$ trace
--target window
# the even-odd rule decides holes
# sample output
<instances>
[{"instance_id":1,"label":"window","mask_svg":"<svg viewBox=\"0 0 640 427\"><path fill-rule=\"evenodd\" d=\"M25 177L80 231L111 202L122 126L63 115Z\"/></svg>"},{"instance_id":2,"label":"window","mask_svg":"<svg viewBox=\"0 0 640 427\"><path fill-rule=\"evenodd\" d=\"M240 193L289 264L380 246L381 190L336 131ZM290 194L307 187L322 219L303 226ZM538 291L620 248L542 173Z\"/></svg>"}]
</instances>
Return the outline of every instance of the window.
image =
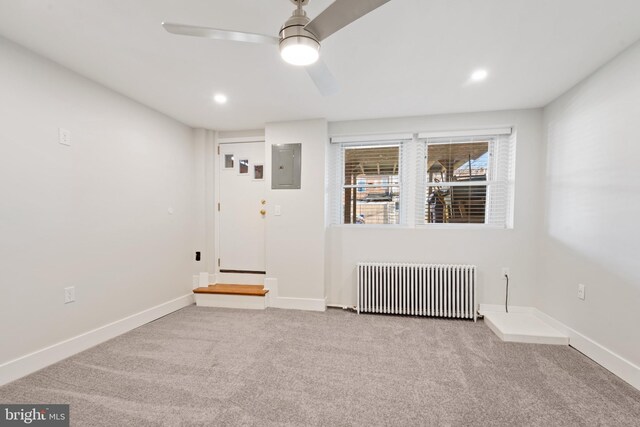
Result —
<instances>
[{"instance_id":1,"label":"window","mask_svg":"<svg viewBox=\"0 0 640 427\"><path fill-rule=\"evenodd\" d=\"M368 145L355 145L345 144L342 148L342 179L342 224L398 224L400 220L400 144Z\"/></svg>"},{"instance_id":2,"label":"window","mask_svg":"<svg viewBox=\"0 0 640 427\"><path fill-rule=\"evenodd\" d=\"M234 155L232 154L225 154L224 157L225 164L224 168L227 169L233 169L234 167Z\"/></svg>"},{"instance_id":3,"label":"window","mask_svg":"<svg viewBox=\"0 0 640 427\"><path fill-rule=\"evenodd\" d=\"M460 131L332 136L327 156L328 212L331 224L376 225L395 224L411 227L483 227L512 228L515 151L515 135L510 128L495 128L475 131Z\"/></svg>"},{"instance_id":4,"label":"window","mask_svg":"<svg viewBox=\"0 0 640 427\"><path fill-rule=\"evenodd\" d=\"M423 164L418 169L422 171L425 184L422 188L420 197L424 197L424 210L418 214L417 224L486 224L505 227L509 225L508 214L510 210L511 175L509 138L496 136L448 138L430 138L421 144L426 151Z\"/></svg>"}]
</instances>

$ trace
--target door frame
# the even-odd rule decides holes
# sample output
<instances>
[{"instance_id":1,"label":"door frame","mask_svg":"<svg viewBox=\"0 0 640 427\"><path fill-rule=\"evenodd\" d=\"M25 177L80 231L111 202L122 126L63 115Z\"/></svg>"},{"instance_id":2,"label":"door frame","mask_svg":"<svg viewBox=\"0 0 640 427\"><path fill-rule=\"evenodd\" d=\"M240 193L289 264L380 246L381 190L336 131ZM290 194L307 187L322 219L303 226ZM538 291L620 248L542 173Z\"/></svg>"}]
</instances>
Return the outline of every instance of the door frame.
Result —
<instances>
[{"instance_id":1,"label":"door frame","mask_svg":"<svg viewBox=\"0 0 640 427\"><path fill-rule=\"evenodd\" d=\"M214 252L214 258L213 262L215 267L215 275L219 278L223 274L237 274L235 273L221 273L219 261L220 259L220 211L217 209L220 202L221 186L221 172L220 163L221 161L220 146L225 144L240 143L263 143L265 147L265 155L266 157L266 139L264 135L257 136L241 137L217 137L215 142L214 151L214 177L215 181L214 190ZM237 273L249 276L252 275L249 273ZM266 177L265 179L265 192L266 190ZM265 259L266 257L266 244L265 246ZM265 157L265 163L268 161ZM259 276L265 276L261 274Z\"/></svg>"}]
</instances>

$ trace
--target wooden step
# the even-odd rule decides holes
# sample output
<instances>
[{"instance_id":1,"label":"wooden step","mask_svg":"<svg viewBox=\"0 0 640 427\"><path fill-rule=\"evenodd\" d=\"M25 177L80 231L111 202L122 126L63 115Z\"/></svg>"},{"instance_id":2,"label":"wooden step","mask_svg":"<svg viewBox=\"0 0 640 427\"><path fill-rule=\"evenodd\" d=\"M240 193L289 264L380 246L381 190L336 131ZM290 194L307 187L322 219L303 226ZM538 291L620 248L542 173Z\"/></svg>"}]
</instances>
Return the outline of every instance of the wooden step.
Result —
<instances>
[{"instance_id":1,"label":"wooden step","mask_svg":"<svg viewBox=\"0 0 640 427\"><path fill-rule=\"evenodd\" d=\"M214 294L235 295L258 296L265 296L269 291L264 289L264 285L250 285L228 284L215 284L204 287L200 287L193 290L194 294Z\"/></svg>"}]
</instances>

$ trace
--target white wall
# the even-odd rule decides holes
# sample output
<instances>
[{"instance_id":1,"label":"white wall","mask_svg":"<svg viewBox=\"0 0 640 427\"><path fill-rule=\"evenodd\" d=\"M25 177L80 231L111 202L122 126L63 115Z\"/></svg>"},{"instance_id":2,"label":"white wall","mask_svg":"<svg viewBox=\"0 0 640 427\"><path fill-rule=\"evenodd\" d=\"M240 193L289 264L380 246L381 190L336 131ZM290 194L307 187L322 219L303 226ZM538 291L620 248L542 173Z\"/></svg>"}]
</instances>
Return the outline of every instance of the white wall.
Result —
<instances>
[{"instance_id":1,"label":"white wall","mask_svg":"<svg viewBox=\"0 0 640 427\"><path fill-rule=\"evenodd\" d=\"M291 298L324 299L325 251L325 160L328 141L327 124L326 119L267 124L265 131L266 141L266 159L265 166L267 211L272 212L276 204L281 206L281 216L267 215L266 224L266 269L268 278L277 278L279 297ZM302 173L300 190L271 190L271 145L286 143L302 143Z\"/></svg>"},{"instance_id":2,"label":"white wall","mask_svg":"<svg viewBox=\"0 0 640 427\"><path fill-rule=\"evenodd\" d=\"M640 367L640 271L638 267L640 252L640 125L640 42L631 48L547 107L544 112L544 130L546 138L546 160L545 211L542 246L542 272L538 305L543 311L636 365ZM582 301L577 298L577 283L586 284L586 299Z\"/></svg>"},{"instance_id":3,"label":"white wall","mask_svg":"<svg viewBox=\"0 0 640 427\"><path fill-rule=\"evenodd\" d=\"M189 293L192 274L197 268L193 260L194 243L194 149L191 129L179 123L39 57L4 39L0 38L0 234L0 364L31 352ZM73 144L69 147L58 144L58 127L70 129ZM63 305L63 287L76 286L76 302Z\"/></svg>"},{"instance_id":4,"label":"white wall","mask_svg":"<svg viewBox=\"0 0 640 427\"><path fill-rule=\"evenodd\" d=\"M541 128L542 110L511 111L342 122L331 122L329 128L330 135L459 130L514 126L517 133L514 229L461 229L408 228L388 226L330 226L328 240L331 271L327 281L328 304L353 306L356 302L356 285L355 264L360 261L377 261L435 263L465 263L477 265L479 286L478 299L480 303L503 304L505 283L501 276L501 267L511 268L510 301L513 305L533 305L537 280L537 235L540 226L541 200L542 141Z\"/></svg>"},{"instance_id":5,"label":"white wall","mask_svg":"<svg viewBox=\"0 0 640 427\"><path fill-rule=\"evenodd\" d=\"M194 271L216 273L217 260L215 244L215 221L214 201L215 191L214 187L215 181L215 155L216 132L211 130L203 129L194 129L194 144L195 156L194 172L196 176L194 186L195 202L194 225L194 247L201 252L201 261L196 263ZM196 279L194 286L198 284Z\"/></svg>"}]
</instances>

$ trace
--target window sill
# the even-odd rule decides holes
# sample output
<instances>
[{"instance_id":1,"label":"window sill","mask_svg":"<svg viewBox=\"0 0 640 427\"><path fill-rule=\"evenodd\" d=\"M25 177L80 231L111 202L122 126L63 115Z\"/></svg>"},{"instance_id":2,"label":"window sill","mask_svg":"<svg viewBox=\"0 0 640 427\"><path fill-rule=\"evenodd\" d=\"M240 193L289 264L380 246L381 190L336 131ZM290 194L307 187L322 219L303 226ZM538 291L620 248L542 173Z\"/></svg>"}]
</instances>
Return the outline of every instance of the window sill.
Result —
<instances>
[{"instance_id":1,"label":"window sill","mask_svg":"<svg viewBox=\"0 0 640 427\"><path fill-rule=\"evenodd\" d=\"M484 230L491 231L508 231L513 230L513 227L509 227L481 224L425 224L413 225L391 224L331 224L330 228L347 229L370 229L393 230L471 230L480 231Z\"/></svg>"},{"instance_id":2,"label":"window sill","mask_svg":"<svg viewBox=\"0 0 640 427\"><path fill-rule=\"evenodd\" d=\"M410 229L415 228L407 225L399 224L332 224L331 227L334 228L362 229Z\"/></svg>"},{"instance_id":3,"label":"window sill","mask_svg":"<svg viewBox=\"0 0 640 427\"><path fill-rule=\"evenodd\" d=\"M496 225L482 224L468 224L459 223L455 224L419 224L414 227L420 229L446 229L469 230L512 230L514 227L509 227Z\"/></svg>"}]
</instances>

